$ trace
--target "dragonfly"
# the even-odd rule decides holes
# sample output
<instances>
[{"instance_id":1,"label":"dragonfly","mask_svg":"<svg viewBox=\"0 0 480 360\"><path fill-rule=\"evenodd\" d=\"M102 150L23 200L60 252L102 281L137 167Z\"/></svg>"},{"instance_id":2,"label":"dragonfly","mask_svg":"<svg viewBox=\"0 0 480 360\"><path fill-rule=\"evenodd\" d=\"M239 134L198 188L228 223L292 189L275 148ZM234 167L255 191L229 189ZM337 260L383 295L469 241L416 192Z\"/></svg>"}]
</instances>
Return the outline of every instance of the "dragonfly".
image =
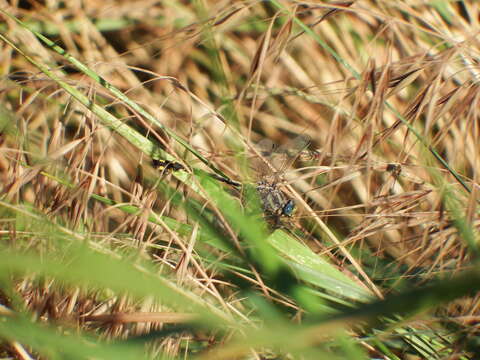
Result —
<instances>
[{"instance_id":1,"label":"dragonfly","mask_svg":"<svg viewBox=\"0 0 480 360\"><path fill-rule=\"evenodd\" d=\"M279 224L281 218L292 217L296 207L294 200L289 197L280 189L281 176L287 165L293 163L297 155L301 153L309 142L304 136L288 143L288 146L277 146L272 141L265 139L254 145L259 156L254 157L253 164L253 170L257 178L255 185L266 219L273 219L272 223ZM166 160L152 160L152 166L158 170L164 175L174 171L186 171L185 167L178 162ZM235 188L241 188L244 184L222 176L212 173L207 174L216 180L227 184Z\"/></svg>"},{"instance_id":2,"label":"dragonfly","mask_svg":"<svg viewBox=\"0 0 480 360\"><path fill-rule=\"evenodd\" d=\"M328 153L320 149L310 150L311 138L306 135L300 135L280 147L267 139L257 143L256 147L261 157L265 157L268 163L274 171L274 177L263 175L257 183L257 191L260 196L264 211L268 215L272 216L276 222L283 218L292 216L296 207L295 202L282 191L279 180L289 176L283 176L292 171L301 171L309 169L315 169L302 176L289 177L292 181L281 181L288 183L295 182L303 178L312 178L317 175L326 173L332 170L341 171L336 173L330 181L319 186L307 188L299 195L303 197L309 192L322 190L348 182L370 171L391 176L388 181L384 177L383 186L379 187L375 198L386 198L394 192L404 192L403 188L400 186L399 179L404 179L405 183L412 185L417 189L426 183L423 179L425 174L424 167L397 162L387 162L376 159L373 154L363 153L348 156ZM313 163L315 166L292 169L298 163ZM328 166L319 166L324 163Z\"/></svg>"},{"instance_id":3,"label":"dragonfly","mask_svg":"<svg viewBox=\"0 0 480 360\"><path fill-rule=\"evenodd\" d=\"M360 154L356 156L352 155L341 155L329 153L320 149L311 150L307 148L311 142L311 138L306 135L299 135L285 146L277 147L268 140L261 142L263 147L273 146L274 151L262 151L261 154L268 157L275 158L276 163L282 162L286 163L290 162L290 166L297 160L304 162L314 163L318 165L325 163L330 165L324 168L346 169L351 173L356 171L369 170L389 173L395 178L403 177L412 183L419 185L423 185L425 181L415 174L419 172L419 166L415 166L394 162L386 162L374 159L371 155L367 158L367 153ZM343 181L348 181L352 178L347 176Z\"/></svg>"},{"instance_id":4,"label":"dragonfly","mask_svg":"<svg viewBox=\"0 0 480 360\"><path fill-rule=\"evenodd\" d=\"M320 189L350 181L363 170L371 170L390 173L394 179L402 176L417 184L425 183L406 169L410 166L398 163L388 163L364 158L367 156L342 156L330 154L321 150L310 150L311 138L306 135L300 135L281 146L268 139L264 139L253 145L256 153L251 159L254 176L254 183L266 220L270 219L275 227L282 223L282 219L291 218L295 212L296 208L295 201L282 190L282 186L285 184L284 175L293 168L297 162L331 163L323 169L318 172L325 172L329 169L344 169L348 174L320 187ZM163 160L155 162L154 166L167 172L171 171L186 170L180 163ZM209 174L212 178L238 189L243 187L243 183L215 174Z\"/></svg>"},{"instance_id":5,"label":"dragonfly","mask_svg":"<svg viewBox=\"0 0 480 360\"><path fill-rule=\"evenodd\" d=\"M284 172L288 170L302 154L310 143L310 139L305 136L298 136L294 140L290 141L285 145L279 146L268 139L264 139L258 142L255 146L261 158L254 160L256 164L255 169L260 176L256 183L256 189L259 195L265 215L273 219L275 224L279 224L281 219L287 217L292 217L296 209L296 205L293 199L288 196L280 188Z\"/></svg>"}]
</instances>

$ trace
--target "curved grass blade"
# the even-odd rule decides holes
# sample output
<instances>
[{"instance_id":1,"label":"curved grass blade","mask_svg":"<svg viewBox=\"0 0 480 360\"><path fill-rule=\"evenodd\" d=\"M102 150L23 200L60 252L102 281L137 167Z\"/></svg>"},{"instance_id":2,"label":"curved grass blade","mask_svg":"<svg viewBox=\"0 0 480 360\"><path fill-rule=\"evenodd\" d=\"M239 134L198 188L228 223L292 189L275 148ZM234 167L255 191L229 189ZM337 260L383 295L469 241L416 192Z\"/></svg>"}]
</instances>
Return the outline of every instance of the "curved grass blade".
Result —
<instances>
[{"instance_id":1,"label":"curved grass blade","mask_svg":"<svg viewBox=\"0 0 480 360\"><path fill-rule=\"evenodd\" d=\"M54 327L33 323L24 316L17 314L13 317L1 317L0 326L0 338L11 341L17 341L27 345L40 354L49 359L119 359L123 360L150 359L145 353L145 347L134 344L117 342L107 344L98 338L84 334L77 334L78 330L72 331L68 331L52 328Z\"/></svg>"},{"instance_id":2,"label":"curved grass blade","mask_svg":"<svg viewBox=\"0 0 480 360\"><path fill-rule=\"evenodd\" d=\"M33 34L51 49L66 59L86 75L93 79L97 83L102 86L135 111L142 115L153 124L161 129L195 156L221 177L228 178L222 171L218 169L207 159L203 156L178 135L173 131L160 122L148 112L135 102L130 99L118 89L77 59L72 56L62 48L40 33L29 28L27 24L3 10L0 10L3 14L16 22L25 29L29 31ZM48 76L58 83L63 88L88 108L96 105L75 89L64 82L56 76L44 66L34 60L23 52L4 36L0 35L2 39ZM125 125L118 119L112 120L113 115L106 116L107 111L96 109L96 115L102 114L101 119L107 121L107 125L127 138L130 142L134 141L138 144L137 138L124 129ZM186 88L176 79L171 77L164 77L168 80L175 86L186 92ZM156 158L158 150L154 149L148 149L147 155Z\"/></svg>"},{"instance_id":3,"label":"curved grass blade","mask_svg":"<svg viewBox=\"0 0 480 360\"><path fill-rule=\"evenodd\" d=\"M292 238L282 230L277 230L268 238L268 242L284 257L285 261L292 269L299 279L325 290L333 297L338 297L338 301L343 303L345 299L351 302L351 306L355 302L365 303L373 300L373 294L345 275L327 261L321 258L310 249L296 240Z\"/></svg>"}]
</instances>

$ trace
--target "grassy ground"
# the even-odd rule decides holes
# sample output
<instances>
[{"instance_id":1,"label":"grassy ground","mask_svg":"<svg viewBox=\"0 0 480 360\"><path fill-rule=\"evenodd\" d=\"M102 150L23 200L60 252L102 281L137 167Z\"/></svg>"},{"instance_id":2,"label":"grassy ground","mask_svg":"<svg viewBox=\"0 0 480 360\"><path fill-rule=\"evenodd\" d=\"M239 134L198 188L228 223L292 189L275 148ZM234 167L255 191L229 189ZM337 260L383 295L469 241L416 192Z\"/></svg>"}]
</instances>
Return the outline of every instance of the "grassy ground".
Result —
<instances>
[{"instance_id":1,"label":"grassy ground","mask_svg":"<svg viewBox=\"0 0 480 360\"><path fill-rule=\"evenodd\" d=\"M479 216L478 201L480 155L478 55L479 5L476 1L355 1L335 2L173 0L122 2L1 2L0 43L0 176L1 180L0 353L2 358L203 359L472 359L480 357L477 323L480 276L477 265ZM278 195L296 202L292 217L264 213L256 183L260 178L273 183Z\"/></svg>"}]
</instances>

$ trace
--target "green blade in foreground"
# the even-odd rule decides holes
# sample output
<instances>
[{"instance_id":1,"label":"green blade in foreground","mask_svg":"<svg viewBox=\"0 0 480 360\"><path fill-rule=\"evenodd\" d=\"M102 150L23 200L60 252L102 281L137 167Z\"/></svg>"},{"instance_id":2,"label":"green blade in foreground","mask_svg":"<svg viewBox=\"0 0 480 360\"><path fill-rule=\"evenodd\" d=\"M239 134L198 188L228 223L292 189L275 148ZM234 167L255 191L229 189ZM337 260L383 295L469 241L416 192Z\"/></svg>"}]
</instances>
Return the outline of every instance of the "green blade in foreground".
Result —
<instances>
[{"instance_id":1,"label":"green blade in foreground","mask_svg":"<svg viewBox=\"0 0 480 360\"><path fill-rule=\"evenodd\" d=\"M92 336L80 335L74 332L64 331L60 332L54 327L36 324L21 316L16 316L12 317L4 317L0 323L0 338L10 341L17 341L32 348L35 351L47 358L52 359L109 359L132 360L149 359L143 346L132 344L127 344L119 342L107 344Z\"/></svg>"},{"instance_id":2,"label":"green blade in foreground","mask_svg":"<svg viewBox=\"0 0 480 360\"><path fill-rule=\"evenodd\" d=\"M277 230L268 238L268 242L283 255L285 261L292 269L299 279L328 291L330 294L336 294L342 299L347 299L357 302L369 302L374 299L373 294L344 274L331 264L316 254L309 248L289 236L283 231Z\"/></svg>"}]
</instances>

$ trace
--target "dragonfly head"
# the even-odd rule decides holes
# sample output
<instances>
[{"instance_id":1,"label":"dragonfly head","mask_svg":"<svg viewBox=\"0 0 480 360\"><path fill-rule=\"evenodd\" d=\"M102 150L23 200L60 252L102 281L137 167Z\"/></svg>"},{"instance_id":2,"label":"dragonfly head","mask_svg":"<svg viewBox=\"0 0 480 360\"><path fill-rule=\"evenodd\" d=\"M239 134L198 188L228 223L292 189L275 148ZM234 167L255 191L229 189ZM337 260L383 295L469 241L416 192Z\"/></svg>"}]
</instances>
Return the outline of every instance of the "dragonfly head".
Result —
<instances>
[{"instance_id":1,"label":"dragonfly head","mask_svg":"<svg viewBox=\"0 0 480 360\"><path fill-rule=\"evenodd\" d=\"M290 217L292 216L295 209L295 203L292 199L288 200L284 206L283 206L281 215Z\"/></svg>"}]
</instances>

